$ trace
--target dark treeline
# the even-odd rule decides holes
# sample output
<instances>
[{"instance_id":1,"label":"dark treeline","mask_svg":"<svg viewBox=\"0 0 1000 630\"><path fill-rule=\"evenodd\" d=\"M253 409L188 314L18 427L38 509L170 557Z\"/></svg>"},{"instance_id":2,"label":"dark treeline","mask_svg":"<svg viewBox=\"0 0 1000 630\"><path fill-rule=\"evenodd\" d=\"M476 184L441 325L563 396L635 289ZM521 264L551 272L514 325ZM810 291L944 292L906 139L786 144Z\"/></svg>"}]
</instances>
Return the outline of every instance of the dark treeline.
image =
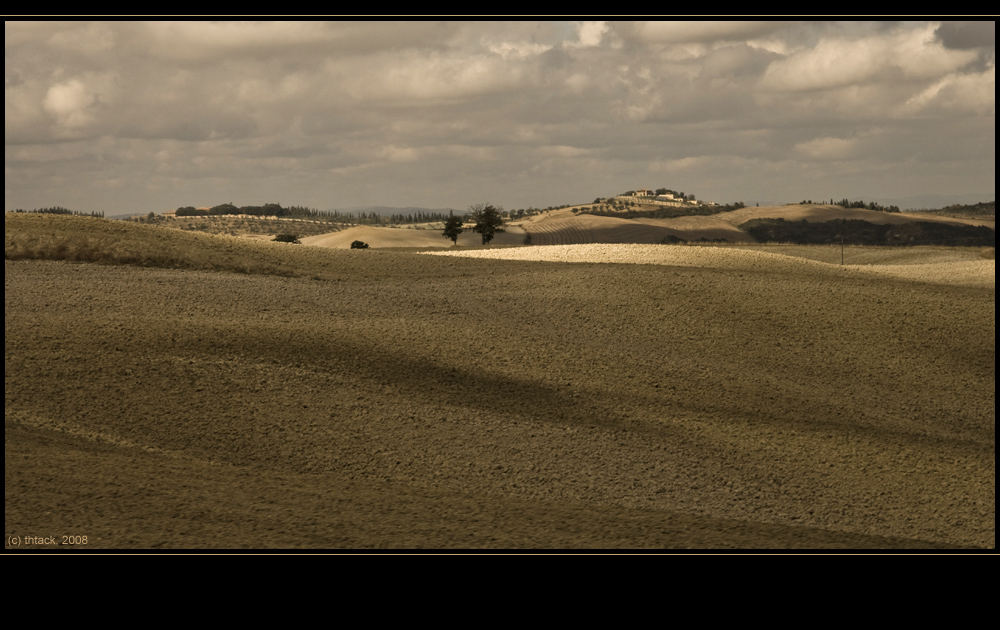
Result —
<instances>
[{"instance_id":1,"label":"dark treeline","mask_svg":"<svg viewBox=\"0 0 1000 630\"><path fill-rule=\"evenodd\" d=\"M176 210L176 216L215 216L246 215L262 217L280 217L321 219L334 217L335 213L321 211L304 207L294 206L285 208L275 203L267 203L261 206L250 206L238 207L231 203L226 203L206 209L199 209L191 206L181 207Z\"/></svg>"},{"instance_id":2,"label":"dark treeline","mask_svg":"<svg viewBox=\"0 0 1000 630\"><path fill-rule=\"evenodd\" d=\"M17 209L13 210L14 213L29 213L52 214L65 215L84 216L97 217L104 218L104 211L85 212L81 211L74 211L63 207L55 206L57 207L41 208L31 210Z\"/></svg>"},{"instance_id":3,"label":"dark treeline","mask_svg":"<svg viewBox=\"0 0 1000 630\"><path fill-rule=\"evenodd\" d=\"M742 208L746 205L742 202L725 205L696 205L674 206L662 206L651 209L647 207L638 208L622 203L609 202L609 203L581 209L578 213L600 216L609 216L621 218L672 218L686 216L704 216L717 214Z\"/></svg>"},{"instance_id":4,"label":"dark treeline","mask_svg":"<svg viewBox=\"0 0 1000 630\"><path fill-rule=\"evenodd\" d=\"M900 208L894 205L884 206L875 202L865 202L861 200L851 201L846 198L839 201L835 201L831 198L829 202L823 201L815 202L812 200L803 200L799 205L820 205L824 204L835 205L850 209L864 209L876 211L895 213L900 212Z\"/></svg>"},{"instance_id":5,"label":"dark treeline","mask_svg":"<svg viewBox=\"0 0 1000 630\"><path fill-rule=\"evenodd\" d=\"M446 221L449 215L442 213L417 211L416 213L398 214L393 214L381 218L385 219L388 218L390 224L417 223L425 223Z\"/></svg>"},{"instance_id":6,"label":"dark treeline","mask_svg":"<svg viewBox=\"0 0 1000 630\"><path fill-rule=\"evenodd\" d=\"M842 243L856 245L934 245L995 247L995 230L982 226L953 225L939 222L917 221L898 224L877 224L862 220L837 220L824 222L792 221L778 219L754 219L738 226L760 242L773 242L803 244L837 244Z\"/></svg>"},{"instance_id":7,"label":"dark treeline","mask_svg":"<svg viewBox=\"0 0 1000 630\"><path fill-rule=\"evenodd\" d=\"M956 204L944 207L939 211L943 214L950 214L974 216L995 216L995 200L988 202L980 202L972 205Z\"/></svg>"},{"instance_id":8,"label":"dark treeline","mask_svg":"<svg viewBox=\"0 0 1000 630\"><path fill-rule=\"evenodd\" d=\"M421 212L381 216L374 212L369 213L361 212L322 211L306 207L296 206L284 207L276 203L267 203L261 206L248 206L238 207L231 203L226 203L207 209L200 209L190 206L178 208L174 215L178 217L205 216L223 216L244 215L262 217L294 218L341 223L368 224L395 224L443 221L448 218L444 213Z\"/></svg>"}]
</instances>

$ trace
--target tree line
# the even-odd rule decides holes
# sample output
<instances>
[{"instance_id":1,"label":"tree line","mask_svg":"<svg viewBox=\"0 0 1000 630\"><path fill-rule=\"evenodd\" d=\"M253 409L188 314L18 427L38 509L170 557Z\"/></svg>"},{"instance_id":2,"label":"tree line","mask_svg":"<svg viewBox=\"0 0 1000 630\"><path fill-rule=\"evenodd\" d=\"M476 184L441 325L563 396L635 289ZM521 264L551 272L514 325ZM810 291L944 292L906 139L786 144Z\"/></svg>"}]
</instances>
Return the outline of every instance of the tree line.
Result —
<instances>
[{"instance_id":1,"label":"tree line","mask_svg":"<svg viewBox=\"0 0 1000 630\"><path fill-rule=\"evenodd\" d=\"M981 202L969 205L965 204L955 204L944 207L937 213L962 216L991 216L995 215L995 200L988 202Z\"/></svg>"},{"instance_id":2,"label":"tree line","mask_svg":"<svg viewBox=\"0 0 1000 630\"><path fill-rule=\"evenodd\" d=\"M581 208L578 214L589 214L597 216L611 216L621 218L673 218L685 216L707 216L727 212L745 207L744 202L737 202L730 204L722 205L661 206L653 208L634 208L623 202L612 201L606 204L595 205L589 208Z\"/></svg>"},{"instance_id":3,"label":"tree line","mask_svg":"<svg viewBox=\"0 0 1000 630\"><path fill-rule=\"evenodd\" d=\"M862 200L852 201L846 198L839 201L835 201L831 198L828 205L836 205L848 209L865 209L869 210L893 213L897 213L901 211L899 207L894 205L884 206L874 201L866 203ZM815 202L811 199L801 201L799 205L815 205L826 204L826 201Z\"/></svg>"},{"instance_id":4,"label":"tree line","mask_svg":"<svg viewBox=\"0 0 1000 630\"><path fill-rule=\"evenodd\" d=\"M444 213L426 212L401 213L382 216L375 212L359 212L323 211L312 208L297 206L284 207L276 203L269 203L259 206L246 206L238 207L231 203L225 203L205 209L201 209L190 206L177 208L174 216L181 217L204 216L222 216L243 215L263 217L294 218L341 223L364 224L408 224L444 221L448 218Z\"/></svg>"},{"instance_id":5,"label":"tree line","mask_svg":"<svg viewBox=\"0 0 1000 630\"><path fill-rule=\"evenodd\" d=\"M995 231L985 226L953 225L945 223L928 221L916 221L899 224L879 224L857 219L843 219L823 222L789 221L779 218L754 219L740 225L740 229L746 232L759 242L771 242L807 244L896 245L933 245L995 247Z\"/></svg>"},{"instance_id":6,"label":"tree line","mask_svg":"<svg viewBox=\"0 0 1000 630\"><path fill-rule=\"evenodd\" d=\"M51 214L63 215L86 216L104 218L104 211L99 211L87 212L71 210L60 206L55 206L55 207L32 209L34 210L17 209L10 211L14 213L28 213Z\"/></svg>"}]
</instances>

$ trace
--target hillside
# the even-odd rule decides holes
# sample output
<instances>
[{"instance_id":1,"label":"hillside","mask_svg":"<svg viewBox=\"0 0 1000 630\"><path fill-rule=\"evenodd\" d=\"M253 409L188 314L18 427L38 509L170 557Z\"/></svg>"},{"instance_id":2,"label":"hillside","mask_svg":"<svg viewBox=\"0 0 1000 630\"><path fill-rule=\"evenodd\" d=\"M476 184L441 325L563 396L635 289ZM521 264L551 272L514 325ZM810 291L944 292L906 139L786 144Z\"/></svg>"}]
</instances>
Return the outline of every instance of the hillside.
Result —
<instances>
[{"instance_id":1,"label":"hillside","mask_svg":"<svg viewBox=\"0 0 1000 630\"><path fill-rule=\"evenodd\" d=\"M810 204L739 209L707 216L690 216L667 219L629 219L578 214L568 210L555 211L526 220L521 225L532 237L532 245L547 245L597 243L627 243L650 244L670 242L677 238L686 241L701 241L754 242L753 238L738 227L754 219L782 219L789 221L823 222L840 219L857 219L879 224L900 224L917 221L935 221L958 225L984 225L993 229L996 222L986 219L962 219L951 217L940 217L925 213L889 213L858 209L848 209L838 206Z\"/></svg>"},{"instance_id":2,"label":"hillside","mask_svg":"<svg viewBox=\"0 0 1000 630\"><path fill-rule=\"evenodd\" d=\"M903 252L855 248L866 268L824 263L829 249L798 246L623 246L612 265L580 246L565 248L578 262L509 259L547 248L495 248L471 253L508 259L431 255L389 250L348 250L268 243L75 217L18 217L5 220L5 530L87 535L87 549L397 549L424 548L485 549L886 549L995 548L995 289L990 281L996 263L969 249L911 248ZM30 253L63 260L10 259Z\"/></svg>"},{"instance_id":3,"label":"hillside","mask_svg":"<svg viewBox=\"0 0 1000 630\"><path fill-rule=\"evenodd\" d=\"M789 221L823 222L844 219L896 225L920 221L943 222L950 225L983 225L995 230L995 220L984 216L968 218L938 216L931 213L889 213L835 206L810 204L741 209L712 215L687 216L668 219L628 218L585 214L587 205L549 211L506 224L507 233L497 235L492 246L520 246L527 242L533 245L604 243L660 244L682 242L756 242L740 226L752 220L780 218ZM347 249L353 241L360 240L375 248L447 248L452 245L441 236L441 228L436 223L397 227L356 226L347 228L327 221L220 216L216 217L187 217L155 220L154 224L199 233L268 238L278 233L292 233L298 235L304 244L320 247ZM469 230L459 238L459 247L480 246L480 238Z\"/></svg>"},{"instance_id":4,"label":"hillside","mask_svg":"<svg viewBox=\"0 0 1000 630\"><path fill-rule=\"evenodd\" d=\"M360 240L375 248L447 248L453 245L451 241L443 237L442 229L389 228L366 226L357 226L335 233L303 238L302 244L327 248L349 249L353 241ZM497 246L524 245L525 232L518 226L508 226L505 232L496 234L491 245ZM473 247L481 245L481 236L475 233L467 226L464 232L459 236L458 243L459 247Z\"/></svg>"},{"instance_id":5,"label":"hillside","mask_svg":"<svg viewBox=\"0 0 1000 630\"><path fill-rule=\"evenodd\" d=\"M974 204L955 204L936 210L929 211L930 213L942 216L978 219L991 219L995 220L995 201L989 202L982 202Z\"/></svg>"}]
</instances>

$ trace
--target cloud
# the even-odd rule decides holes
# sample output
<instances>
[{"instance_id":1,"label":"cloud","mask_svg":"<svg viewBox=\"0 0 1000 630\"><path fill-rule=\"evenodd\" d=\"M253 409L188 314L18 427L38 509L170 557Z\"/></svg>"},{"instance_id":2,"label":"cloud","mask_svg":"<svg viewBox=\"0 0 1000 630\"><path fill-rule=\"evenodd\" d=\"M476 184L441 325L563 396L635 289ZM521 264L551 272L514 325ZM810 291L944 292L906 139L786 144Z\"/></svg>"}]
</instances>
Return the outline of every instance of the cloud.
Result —
<instances>
[{"instance_id":1,"label":"cloud","mask_svg":"<svg viewBox=\"0 0 1000 630\"><path fill-rule=\"evenodd\" d=\"M325 22L315 21L205 22L184 21L180 22L151 22L140 25L138 34L134 28L129 31L146 40L141 44L146 53L160 59L204 63L226 58L265 58L280 54L323 53L331 55L353 54L383 50L397 50L439 41L456 31L455 25L445 22Z\"/></svg>"},{"instance_id":2,"label":"cloud","mask_svg":"<svg viewBox=\"0 0 1000 630\"><path fill-rule=\"evenodd\" d=\"M68 127L78 127L88 123L93 119L87 110L96 102L95 94L80 81L75 79L50 87L42 104L45 110L59 119L61 124Z\"/></svg>"},{"instance_id":3,"label":"cloud","mask_svg":"<svg viewBox=\"0 0 1000 630\"><path fill-rule=\"evenodd\" d=\"M490 51L500 55L505 60L521 60L536 56L552 49L552 46L535 42L502 42L490 47Z\"/></svg>"},{"instance_id":4,"label":"cloud","mask_svg":"<svg viewBox=\"0 0 1000 630\"><path fill-rule=\"evenodd\" d=\"M390 55L380 55L358 63L336 64L332 72L340 76L345 90L356 99L364 101L375 101L410 104L423 101L454 101L478 97L507 89L515 89L524 78L524 72L520 64L506 60L499 54L463 54L419 51Z\"/></svg>"},{"instance_id":5,"label":"cloud","mask_svg":"<svg viewBox=\"0 0 1000 630\"><path fill-rule=\"evenodd\" d=\"M961 21L943 22L935 31L936 36L946 48L964 50L979 48L988 48L995 49L995 20L987 21Z\"/></svg>"},{"instance_id":6,"label":"cloud","mask_svg":"<svg viewBox=\"0 0 1000 630\"><path fill-rule=\"evenodd\" d=\"M540 156L566 158L576 158L590 156L594 150L579 147L560 145L551 145L549 146L542 146L537 148L537 152Z\"/></svg>"},{"instance_id":7,"label":"cloud","mask_svg":"<svg viewBox=\"0 0 1000 630\"><path fill-rule=\"evenodd\" d=\"M90 74L56 83L48 89L41 103L43 110L54 118L58 126L64 131L78 131L95 123L101 110L101 106L108 104L116 77L110 73L103 74Z\"/></svg>"},{"instance_id":8,"label":"cloud","mask_svg":"<svg viewBox=\"0 0 1000 630\"><path fill-rule=\"evenodd\" d=\"M976 52L945 49L934 36L934 27L929 25L922 28L896 30L889 33L878 33L857 39L823 39L815 46L774 62L769 66L762 80L762 86L769 90L789 92L828 89L888 79L922 79L938 77L968 65L977 59Z\"/></svg>"},{"instance_id":9,"label":"cloud","mask_svg":"<svg viewBox=\"0 0 1000 630\"><path fill-rule=\"evenodd\" d=\"M842 160L850 158L854 153L857 143L857 139L843 139L831 137L822 137L795 145L795 150L806 156L815 160L825 161L828 160Z\"/></svg>"},{"instance_id":10,"label":"cloud","mask_svg":"<svg viewBox=\"0 0 1000 630\"><path fill-rule=\"evenodd\" d=\"M600 45L604 36L609 30L608 24L604 21L585 21L576 23L578 35L578 41L574 43L567 44L574 47L588 47Z\"/></svg>"},{"instance_id":11,"label":"cloud","mask_svg":"<svg viewBox=\"0 0 1000 630\"><path fill-rule=\"evenodd\" d=\"M969 173L968 159L987 165L973 172L991 190L995 157L995 67L988 38L974 25L850 22L769 23L495 22L406 23L132 22L5 23L5 135L8 205L36 207L58 203L83 210L87 192L104 182L102 202L141 207L143 196L112 196L110 190L147 194L154 208L225 201L307 203L329 208L366 203L464 207L484 195L511 207L557 204L641 186L669 186L707 198L740 199L743 187L789 191L790 200L825 194L809 187L863 167L889 181L918 181L933 159L935 172ZM837 195L851 195L855 182L845 178L823 189ZM636 174L657 178L655 182L635 181ZM53 181L68 187L61 198ZM808 186L795 177L809 172ZM867 132L885 129L877 140Z\"/></svg>"},{"instance_id":12,"label":"cloud","mask_svg":"<svg viewBox=\"0 0 1000 630\"><path fill-rule=\"evenodd\" d=\"M995 62L982 73L953 73L939 80L908 100L900 109L900 115L907 116L937 112L961 112L983 116L995 116Z\"/></svg>"},{"instance_id":13,"label":"cloud","mask_svg":"<svg viewBox=\"0 0 1000 630\"><path fill-rule=\"evenodd\" d=\"M705 22L689 21L649 21L634 23L633 28L634 37L641 41L651 43L709 43L725 41L737 41L757 37L788 26L789 22L747 21L709 21Z\"/></svg>"}]
</instances>

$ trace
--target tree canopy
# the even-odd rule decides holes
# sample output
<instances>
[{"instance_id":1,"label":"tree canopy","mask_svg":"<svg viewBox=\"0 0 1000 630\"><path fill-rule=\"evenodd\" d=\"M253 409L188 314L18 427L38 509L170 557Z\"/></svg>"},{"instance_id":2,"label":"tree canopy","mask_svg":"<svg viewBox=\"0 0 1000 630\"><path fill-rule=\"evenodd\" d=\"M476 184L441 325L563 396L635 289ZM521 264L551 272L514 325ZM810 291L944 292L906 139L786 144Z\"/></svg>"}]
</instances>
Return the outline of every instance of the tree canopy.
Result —
<instances>
[{"instance_id":1,"label":"tree canopy","mask_svg":"<svg viewBox=\"0 0 1000 630\"><path fill-rule=\"evenodd\" d=\"M448 219L446 220L443 233L443 236L452 240L455 245L457 245L457 237L464 231L462 227L463 223L462 218L454 216L454 212L451 212Z\"/></svg>"},{"instance_id":2,"label":"tree canopy","mask_svg":"<svg viewBox=\"0 0 1000 630\"><path fill-rule=\"evenodd\" d=\"M493 239L496 232L504 232L503 228L502 207L493 205L489 203L481 203L470 206L467 213L467 219L471 221L475 224L472 230L481 235L483 245L489 244Z\"/></svg>"}]
</instances>

